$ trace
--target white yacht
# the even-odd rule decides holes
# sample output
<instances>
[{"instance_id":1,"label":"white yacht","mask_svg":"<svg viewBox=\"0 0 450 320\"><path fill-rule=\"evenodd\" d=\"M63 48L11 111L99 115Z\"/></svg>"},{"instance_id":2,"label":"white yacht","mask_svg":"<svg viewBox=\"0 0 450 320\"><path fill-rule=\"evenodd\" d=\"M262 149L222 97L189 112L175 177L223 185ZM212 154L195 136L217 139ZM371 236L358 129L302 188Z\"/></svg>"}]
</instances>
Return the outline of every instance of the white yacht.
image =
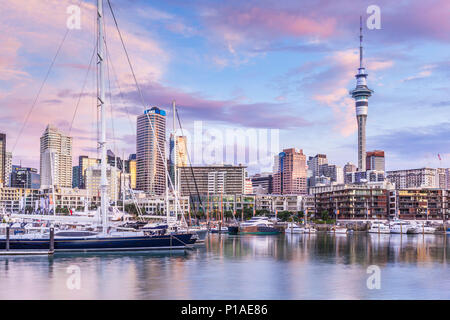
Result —
<instances>
[{"instance_id":1,"label":"white yacht","mask_svg":"<svg viewBox=\"0 0 450 320\"><path fill-rule=\"evenodd\" d=\"M299 226L295 223L291 222L292 223L288 223L286 230L285 228L285 233L294 234L300 234L304 233L304 228Z\"/></svg>"},{"instance_id":2,"label":"white yacht","mask_svg":"<svg viewBox=\"0 0 450 320\"><path fill-rule=\"evenodd\" d=\"M347 228L342 226L336 225L337 226L333 226L329 232L337 234L346 234L348 230L347 229Z\"/></svg>"},{"instance_id":3,"label":"white yacht","mask_svg":"<svg viewBox=\"0 0 450 320\"><path fill-rule=\"evenodd\" d=\"M406 221L397 219L392 222L391 223L389 229L390 227L390 233L399 234L404 234L408 233L408 230L413 230L414 228L409 221Z\"/></svg>"},{"instance_id":4,"label":"white yacht","mask_svg":"<svg viewBox=\"0 0 450 320\"><path fill-rule=\"evenodd\" d=\"M434 234L436 230L436 228L431 226L429 226L424 223L419 223L415 222L417 223L412 224L412 227L406 232L409 234Z\"/></svg>"},{"instance_id":5,"label":"white yacht","mask_svg":"<svg viewBox=\"0 0 450 320\"><path fill-rule=\"evenodd\" d=\"M379 233L388 234L390 233L390 229L389 226L381 221L372 221L371 224L370 229L367 231L370 233Z\"/></svg>"}]
</instances>

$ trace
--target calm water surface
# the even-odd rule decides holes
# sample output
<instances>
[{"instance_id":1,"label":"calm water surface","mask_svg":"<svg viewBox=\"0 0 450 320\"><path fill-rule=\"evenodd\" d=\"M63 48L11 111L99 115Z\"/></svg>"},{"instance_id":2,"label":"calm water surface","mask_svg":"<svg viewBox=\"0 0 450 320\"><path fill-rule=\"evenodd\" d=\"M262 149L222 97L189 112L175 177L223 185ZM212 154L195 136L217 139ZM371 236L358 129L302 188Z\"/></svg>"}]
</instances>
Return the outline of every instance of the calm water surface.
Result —
<instances>
[{"instance_id":1,"label":"calm water surface","mask_svg":"<svg viewBox=\"0 0 450 320\"><path fill-rule=\"evenodd\" d=\"M342 235L318 234L314 235L247 236L210 235L205 245L198 247L195 251L184 253L75 254L57 254L52 257L0 257L0 299L450 299L450 274L447 263L449 258L449 238L442 235L384 235L362 234ZM366 268L371 265L378 265L381 271L381 289L368 290L366 283L369 275ZM80 288L70 290L67 283L70 278L70 267L80 269Z\"/></svg>"}]
</instances>

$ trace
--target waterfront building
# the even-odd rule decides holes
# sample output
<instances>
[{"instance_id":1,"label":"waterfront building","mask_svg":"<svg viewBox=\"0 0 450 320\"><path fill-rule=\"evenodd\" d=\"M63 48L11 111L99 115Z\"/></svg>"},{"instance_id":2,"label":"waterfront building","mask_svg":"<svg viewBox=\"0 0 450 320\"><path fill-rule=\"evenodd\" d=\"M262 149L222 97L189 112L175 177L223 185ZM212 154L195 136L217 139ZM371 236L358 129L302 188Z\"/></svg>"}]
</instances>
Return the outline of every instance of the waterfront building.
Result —
<instances>
[{"instance_id":1,"label":"waterfront building","mask_svg":"<svg viewBox=\"0 0 450 320\"><path fill-rule=\"evenodd\" d=\"M434 188L412 188L410 189L390 190L389 207L389 212L391 220L395 217L408 220L448 220L450 214L449 207L450 190L445 190Z\"/></svg>"},{"instance_id":2,"label":"waterfront building","mask_svg":"<svg viewBox=\"0 0 450 320\"><path fill-rule=\"evenodd\" d=\"M137 169L136 180L136 188L144 191L152 195L160 195L164 193L166 189L166 169L165 160L166 151L165 147L166 143L166 111L153 106L152 108L145 110L144 114L138 116L137 121L136 150Z\"/></svg>"},{"instance_id":3,"label":"waterfront building","mask_svg":"<svg viewBox=\"0 0 450 320\"><path fill-rule=\"evenodd\" d=\"M144 217L146 216L150 217L154 217L158 216L162 218L165 218L167 214L165 209L168 201L168 205L169 211L171 216L175 217L175 207L178 214L183 214L187 219L190 209L190 201L188 196L183 196L177 197L178 203L173 196L169 194L167 202L163 196L149 196L144 194L140 194L137 198L137 203L139 207L144 209L142 213Z\"/></svg>"},{"instance_id":4,"label":"waterfront building","mask_svg":"<svg viewBox=\"0 0 450 320\"><path fill-rule=\"evenodd\" d=\"M37 173L37 169L33 168L24 167L18 166L12 166L11 181L11 188L34 189L40 189L40 175Z\"/></svg>"},{"instance_id":5,"label":"waterfront building","mask_svg":"<svg viewBox=\"0 0 450 320\"><path fill-rule=\"evenodd\" d=\"M88 168L85 173L86 175L85 179L86 183L87 194L89 197L100 196L101 173L101 169L100 165L96 165ZM120 171L118 168L107 165L108 196L111 202L115 202L119 199L120 189L121 184L120 181Z\"/></svg>"},{"instance_id":6,"label":"waterfront building","mask_svg":"<svg viewBox=\"0 0 450 320\"><path fill-rule=\"evenodd\" d=\"M366 170L386 171L385 170L385 152L381 150L373 150L375 151L370 151L366 153Z\"/></svg>"},{"instance_id":7,"label":"waterfront building","mask_svg":"<svg viewBox=\"0 0 450 320\"><path fill-rule=\"evenodd\" d=\"M278 162L279 160L278 168L278 172L274 174L273 187L273 192L277 194L307 194L307 176L306 157L303 153L303 150L297 150L293 148L285 149L279 155Z\"/></svg>"},{"instance_id":8,"label":"waterfront building","mask_svg":"<svg viewBox=\"0 0 450 320\"><path fill-rule=\"evenodd\" d=\"M251 177L252 186L253 190L253 193L258 194L272 194L273 192L273 175L269 173L261 174L256 174Z\"/></svg>"},{"instance_id":9,"label":"waterfront building","mask_svg":"<svg viewBox=\"0 0 450 320\"><path fill-rule=\"evenodd\" d=\"M450 189L450 169L448 168L439 168L437 169L436 186L441 189L446 189L446 190Z\"/></svg>"},{"instance_id":10,"label":"waterfront building","mask_svg":"<svg viewBox=\"0 0 450 320\"><path fill-rule=\"evenodd\" d=\"M0 133L0 185L1 185L5 186L6 160L6 134L2 133Z\"/></svg>"},{"instance_id":11,"label":"waterfront building","mask_svg":"<svg viewBox=\"0 0 450 320\"><path fill-rule=\"evenodd\" d=\"M203 166L181 167L178 168L178 174L180 181L180 191L181 195L188 195L197 194L197 190L200 195L211 194L217 194L221 193L228 194L243 194L246 174L246 167L241 165L234 166L232 165L212 165L208 166Z\"/></svg>"},{"instance_id":12,"label":"waterfront building","mask_svg":"<svg viewBox=\"0 0 450 320\"><path fill-rule=\"evenodd\" d=\"M8 213L16 213L27 210L31 210L35 207L36 203L40 198L39 190L37 189L20 188L10 187L2 187L0 190L0 213L4 210Z\"/></svg>"},{"instance_id":13,"label":"waterfront building","mask_svg":"<svg viewBox=\"0 0 450 320\"><path fill-rule=\"evenodd\" d=\"M413 169L401 170L387 171L386 177L391 183L395 184L396 189L421 188L427 187L432 188L438 187L436 182L437 170L432 168L421 168L419 169Z\"/></svg>"},{"instance_id":14,"label":"waterfront building","mask_svg":"<svg viewBox=\"0 0 450 320\"><path fill-rule=\"evenodd\" d=\"M389 192L386 188L372 187L365 185L336 185L332 189L321 192L314 193L315 199L315 204L316 216L321 216L325 211L329 218L336 218L336 210L338 210L338 219L348 219L352 220L371 219L388 219L388 212Z\"/></svg>"},{"instance_id":15,"label":"waterfront building","mask_svg":"<svg viewBox=\"0 0 450 320\"><path fill-rule=\"evenodd\" d=\"M368 112L368 98L372 95L373 91L367 87L367 77L368 75L363 64L363 48L362 43L363 39L362 30L362 19L361 17L360 26L360 30L359 65L358 72L355 76L357 81L356 88L349 92L355 101L356 114L358 129L358 170L363 172L366 171L366 124Z\"/></svg>"},{"instance_id":16,"label":"waterfront building","mask_svg":"<svg viewBox=\"0 0 450 320\"><path fill-rule=\"evenodd\" d=\"M40 139L40 169L41 187L48 187L52 185L63 187L72 187L72 138L62 133L55 127L51 125L48 125Z\"/></svg>"}]
</instances>

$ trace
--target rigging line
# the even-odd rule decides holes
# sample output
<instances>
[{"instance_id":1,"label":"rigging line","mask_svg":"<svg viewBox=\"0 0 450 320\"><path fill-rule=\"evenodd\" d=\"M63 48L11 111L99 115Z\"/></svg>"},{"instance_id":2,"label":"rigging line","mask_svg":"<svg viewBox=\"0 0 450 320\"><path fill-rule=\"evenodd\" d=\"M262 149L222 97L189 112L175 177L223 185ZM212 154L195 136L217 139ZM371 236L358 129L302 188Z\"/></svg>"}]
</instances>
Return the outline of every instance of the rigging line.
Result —
<instances>
[{"instance_id":1,"label":"rigging line","mask_svg":"<svg viewBox=\"0 0 450 320\"><path fill-rule=\"evenodd\" d=\"M192 166L190 155L187 149L187 145L186 147L186 152L189 163L189 164L194 182L197 194L202 210L205 212L203 204L199 193L198 188L197 182L195 178L194 173ZM178 108L175 108L176 115L178 120L178 123L180 127L182 135L184 136L184 133L180 118L178 111Z\"/></svg>"},{"instance_id":2,"label":"rigging line","mask_svg":"<svg viewBox=\"0 0 450 320\"><path fill-rule=\"evenodd\" d=\"M68 135L70 136L73 125L79 106L81 99L84 93L84 92L88 77L89 74L91 69L93 59L95 55L96 48L94 44L94 48L91 56L89 65L84 80L80 94L78 98L77 102L72 119L70 126Z\"/></svg>"},{"instance_id":3,"label":"rigging line","mask_svg":"<svg viewBox=\"0 0 450 320\"><path fill-rule=\"evenodd\" d=\"M120 86L117 74L115 70L114 63L112 62L112 58L110 55L109 50L106 51L108 59L110 60L111 68L114 80L115 80L117 88L118 88L121 101L122 101L123 104L125 100ZM129 114L129 109L127 105L123 106L125 107L126 112L129 123L132 130L132 132L136 132L136 130L131 119L130 112ZM105 45L106 47L106 42Z\"/></svg>"},{"instance_id":4,"label":"rigging line","mask_svg":"<svg viewBox=\"0 0 450 320\"><path fill-rule=\"evenodd\" d=\"M116 139L114 121L114 116L112 100L111 89L110 73L109 66L109 62L108 58L106 59L107 71L108 84L109 92L110 112L111 114L111 124L112 130L113 146L114 154L117 154L118 149L117 151ZM117 162L115 158L115 164L117 168Z\"/></svg>"},{"instance_id":5,"label":"rigging line","mask_svg":"<svg viewBox=\"0 0 450 320\"><path fill-rule=\"evenodd\" d=\"M65 41L70 30L71 29L67 29L61 41L49 67L43 80L36 96L29 111L26 116L15 142L12 151L13 153L17 145L18 141L21 136L26 125L32 112L36 105L43 88L47 80L55 62L57 57L58 56L63 44Z\"/></svg>"},{"instance_id":6,"label":"rigging line","mask_svg":"<svg viewBox=\"0 0 450 320\"><path fill-rule=\"evenodd\" d=\"M116 138L115 134L114 117L112 99L111 83L110 70L110 66L109 68L110 61L108 58L108 49L106 45L106 26L105 28L106 22L106 16L105 14L105 19L103 19L103 30L104 28L103 37L103 43L105 44L106 58L107 76L108 80L109 96L110 107L111 119L112 134L113 142L113 146L114 154L117 154ZM118 167L117 162L117 158L116 156L114 162L116 167Z\"/></svg>"},{"instance_id":7,"label":"rigging line","mask_svg":"<svg viewBox=\"0 0 450 320\"><path fill-rule=\"evenodd\" d=\"M14 151L21 136L25 127L28 122L30 116L36 105L45 84L53 67L56 60L58 56L70 30L68 27L60 43L51 63L43 80L35 98L31 107L25 118L25 119L21 128L14 144L11 152L15 152ZM78 1L78 5L79 7L82 1L82 0Z\"/></svg>"},{"instance_id":8,"label":"rigging line","mask_svg":"<svg viewBox=\"0 0 450 320\"><path fill-rule=\"evenodd\" d=\"M110 0L107 0L113 19L121 41L122 46L126 55L129 66L130 67L135 84L140 96L142 105L145 109L145 104L141 89L139 85L127 50L124 41L113 10ZM158 138L153 127L152 122L147 112L147 118L149 121L152 132L156 140L156 144L158 152L162 160L166 172L168 171L167 162L161 151L160 145L158 142ZM173 191L175 190L174 185L169 174L168 179ZM175 202L178 198L178 194L174 191ZM178 200L178 202L181 211L181 206Z\"/></svg>"}]
</instances>

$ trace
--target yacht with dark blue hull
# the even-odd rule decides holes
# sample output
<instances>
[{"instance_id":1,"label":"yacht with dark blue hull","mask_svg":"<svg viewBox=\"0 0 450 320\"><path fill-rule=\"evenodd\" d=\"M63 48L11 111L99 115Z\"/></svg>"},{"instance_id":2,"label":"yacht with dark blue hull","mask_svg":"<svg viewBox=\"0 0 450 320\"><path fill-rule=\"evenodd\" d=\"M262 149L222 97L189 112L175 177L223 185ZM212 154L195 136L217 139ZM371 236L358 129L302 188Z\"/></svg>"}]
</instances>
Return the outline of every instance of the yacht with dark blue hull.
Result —
<instances>
[{"instance_id":1,"label":"yacht with dark blue hull","mask_svg":"<svg viewBox=\"0 0 450 320\"><path fill-rule=\"evenodd\" d=\"M85 231L61 231L55 233L54 242L54 246L55 252L65 252L69 251L74 252L103 251L137 251L160 250L180 250L190 249L189 245L195 244L196 238L190 233L171 234L161 235L146 235L142 232L115 232L105 235L100 233ZM48 234L37 235L29 235L21 235L11 236L9 243L10 249L23 250L45 250L49 249L50 243L50 238ZM0 249L6 249L6 240L3 236L0 240Z\"/></svg>"}]
</instances>

